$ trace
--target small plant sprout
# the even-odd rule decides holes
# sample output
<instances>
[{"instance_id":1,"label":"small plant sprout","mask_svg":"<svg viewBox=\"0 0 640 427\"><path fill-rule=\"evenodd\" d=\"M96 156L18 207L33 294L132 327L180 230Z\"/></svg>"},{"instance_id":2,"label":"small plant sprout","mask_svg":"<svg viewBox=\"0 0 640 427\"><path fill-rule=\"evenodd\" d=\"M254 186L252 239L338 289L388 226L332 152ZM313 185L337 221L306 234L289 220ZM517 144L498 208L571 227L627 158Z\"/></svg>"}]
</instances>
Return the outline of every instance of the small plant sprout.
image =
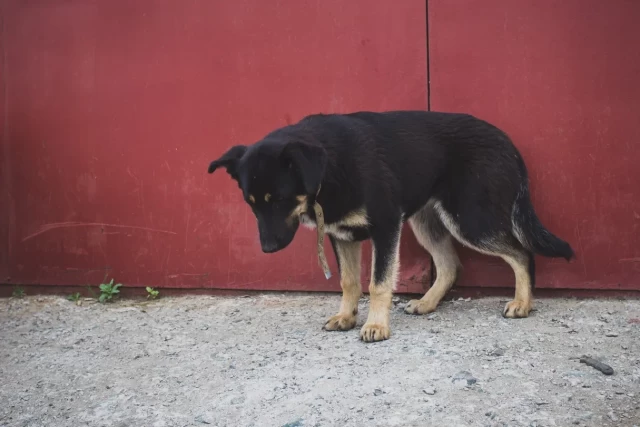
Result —
<instances>
[{"instance_id":1,"label":"small plant sprout","mask_svg":"<svg viewBox=\"0 0 640 427\"><path fill-rule=\"evenodd\" d=\"M18 286L13 288L12 296L13 298L17 298L19 299L24 297L25 295L25 291L23 287Z\"/></svg>"},{"instance_id":2,"label":"small plant sprout","mask_svg":"<svg viewBox=\"0 0 640 427\"><path fill-rule=\"evenodd\" d=\"M80 297L81 297L80 293L78 292L71 294L66 298L70 301L73 302L77 305L80 305L81 303Z\"/></svg>"},{"instance_id":3,"label":"small plant sprout","mask_svg":"<svg viewBox=\"0 0 640 427\"><path fill-rule=\"evenodd\" d=\"M146 291L148 292L147 298L154 299L155 299L158 297L159 293L159 291L154 289L151 287L146 287Z\"/></svg>"},{"instance_id":4,"label":"small plant sprout","mask_svg":"<svg viewBox=\"0 0 640 427\"><path fill-rule=\"evenodd\" d=\"M103 303L111 301L120 291L117 289L123 285L120 283L114 285L114 279L110 279L112 280L108 283L104 283L99 286L101 293L99 297L99 302Z\"/></svg>"}]
</instances>

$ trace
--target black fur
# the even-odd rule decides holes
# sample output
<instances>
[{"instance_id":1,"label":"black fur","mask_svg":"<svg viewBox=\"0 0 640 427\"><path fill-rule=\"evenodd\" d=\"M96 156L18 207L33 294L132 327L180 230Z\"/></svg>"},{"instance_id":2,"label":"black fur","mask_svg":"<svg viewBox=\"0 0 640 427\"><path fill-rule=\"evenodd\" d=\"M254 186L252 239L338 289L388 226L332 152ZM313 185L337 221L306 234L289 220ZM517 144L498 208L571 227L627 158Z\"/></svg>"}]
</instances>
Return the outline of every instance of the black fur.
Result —
<instances>
[{"instance_id":1,"label":"black fur","mask_svg":"<svg viewBox=\"0 0 640 427\"><path fill-rule=\"evenodd\" d=\"M312 206L316 198L324 210L326 224L337 224L350 213L365 208L369 227L340 227L341 231L349 232L353 240L372 239L376 251L375 272L377 283L387 269L399 230L399 224L425 208L429 218L429 232L433 239L441 239L450 233L460 240L483 251L498 254L516 253L522 255L533 253L549 257L572 258L572 247L545 229L538 219L531 204L525 164L518 151L506 134L487 122L465 114L413 111L393 111L384 113L360 112L350 114L312 115L295 124L275 130L254 145L233 147L209 167L210 174L222 165L237 182L257 218L263 250L267 252L282 250L292 241L301 219L290 216L298 204L295 196L307 196L306 217L313 221ZM529 269L533 280L533 256L529 256ZM268 192L272 200L264 199Z\"/></svg>"},{"instance_id":2,"label":"black fur","mask_svg":"<svg viewBox=\"0 0 640 427\"><path fill-rule=\"evenodd\" d=\"M528 177L527 171L524 163L522 159L518 157L518 164L520 175L521 187L516 197L513 213L516 223L520 226L524 233L521 243L528 249L538 254L548 257L560 257L564 258L568 261L574 257L574 252L569 244L550 233L540 222L534 210L530 200Z\"/></svg>"}]
</instances>

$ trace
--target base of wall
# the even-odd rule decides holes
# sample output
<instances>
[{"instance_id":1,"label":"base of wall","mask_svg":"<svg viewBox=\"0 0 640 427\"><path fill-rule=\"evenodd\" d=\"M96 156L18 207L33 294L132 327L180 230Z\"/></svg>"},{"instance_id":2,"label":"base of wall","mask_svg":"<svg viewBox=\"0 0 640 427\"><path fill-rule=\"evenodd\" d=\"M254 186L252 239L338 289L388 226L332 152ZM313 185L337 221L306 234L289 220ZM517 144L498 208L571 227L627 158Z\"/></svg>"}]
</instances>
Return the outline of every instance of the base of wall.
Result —
<instances>
[{"instance_id":1,"label":"base of wall","mask_svg":"<svg viewBox=\"0 0 640 427\"><path fill-rule=\"evenodd\" d=\"M575 289L535 289L534 298L606 298L629 299L640 299L640 290L597 290ZM97 286L54 286L32 285L23 286L4 284L0 284L0 297L11 297L17 288L21 288L26 296L37 295L68 295L78 292L84 297L96 297L100 293ZM208 288L158 288L161 296L207 295L226 296L241 296L265 294L281 294L285 292L279 291L265 291L235 290ZM466 298L477 298L494 296L513 297L514 288L472 287L454 287L445 297L445 299ZM121 287L119 296L123 298L144 298L147 294L145 288L139 287ZM423 295L397 293L404 298L420 297ZM337 293L313 292L315 294L335 295ZM292 294L305 294L302 292L286 292Z\"/></svg>"}]
</instances>

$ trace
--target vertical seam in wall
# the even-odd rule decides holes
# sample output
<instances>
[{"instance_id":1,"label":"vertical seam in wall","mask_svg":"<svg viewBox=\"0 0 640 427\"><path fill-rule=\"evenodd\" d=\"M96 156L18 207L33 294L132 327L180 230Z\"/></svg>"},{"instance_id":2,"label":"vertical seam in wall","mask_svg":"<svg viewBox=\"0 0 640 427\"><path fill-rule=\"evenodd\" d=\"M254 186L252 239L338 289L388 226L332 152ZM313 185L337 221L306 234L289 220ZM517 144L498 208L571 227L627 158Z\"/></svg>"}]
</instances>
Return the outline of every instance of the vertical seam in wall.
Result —
<instances>
[{"instance_id":1,"label":"vertical seam in wall","mask_svg":"<svg viewBox=\"0 0 640 427\"><path fill-rule=\"evenodd\" d=\"M2 133L0 137L3 153L3 160L1 176L2 184L0 191L3 191L5 197L2 215L6 228L6 241L2 243L4 253L0 260L6 268L7 276L11 273L10 269L12 228L16 225L12 222L11 208L11 179L10 144L9 105L8 82L8 69L7 48L6 25L6 12L7 6L4 2L0 2L0 64L2 76L0 78L2 102ZM0 282L3 282L9 278L1 277Z\"/></svg>"},{"instance_id":2,"label":"vertical seam in wall","mask_svg":"<svg viewBox=\"0 0 640 427\"><path fill-rule=\"evenodd\" d=\"M430 49L429 38L430 40L429 33L429 0L425 0L426 36L426 56L427 62L426 66L427 92L427 110L431 112L431 96L430 61Z\"/></svg>"}]
</instances>

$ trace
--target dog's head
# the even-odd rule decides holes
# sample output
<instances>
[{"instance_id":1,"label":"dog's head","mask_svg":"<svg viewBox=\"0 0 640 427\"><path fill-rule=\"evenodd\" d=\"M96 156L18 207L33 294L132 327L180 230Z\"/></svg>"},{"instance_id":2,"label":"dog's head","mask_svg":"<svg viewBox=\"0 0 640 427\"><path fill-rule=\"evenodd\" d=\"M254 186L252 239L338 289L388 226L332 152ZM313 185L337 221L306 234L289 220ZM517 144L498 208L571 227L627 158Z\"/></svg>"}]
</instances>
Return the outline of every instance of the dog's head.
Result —
<instances>
[{"instance_id":1,"label":"dog's head","mask_svg":"<svg viewBox=\"0 0 640 427\"><path fill-rule=\"evenodd\" d=\"M266 253L278 252L288 246L293 239L298 228L300 215L308 210L319 190L327 162L327 154L323 147L309 142L303 142L291 136L266 138L251 146L238 145L231 148L218 159L211 162L208 172L212 173L220 167L224 167L229 175L235 180L242 191L244 199L250 206L257 220L262 250Z\"/></svg>"}]
</instances>

